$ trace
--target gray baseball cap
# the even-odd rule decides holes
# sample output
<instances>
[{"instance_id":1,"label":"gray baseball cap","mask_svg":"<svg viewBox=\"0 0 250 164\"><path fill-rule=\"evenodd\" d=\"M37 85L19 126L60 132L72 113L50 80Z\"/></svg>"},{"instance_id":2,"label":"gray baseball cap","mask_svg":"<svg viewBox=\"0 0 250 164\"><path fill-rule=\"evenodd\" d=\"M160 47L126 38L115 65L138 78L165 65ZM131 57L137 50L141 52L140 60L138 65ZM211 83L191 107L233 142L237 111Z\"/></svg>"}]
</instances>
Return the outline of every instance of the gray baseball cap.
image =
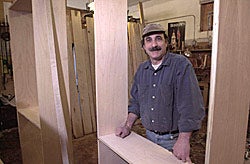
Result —
<instances>
[{"instance_id":1,"label":"gray baseball cap","mask_svg":"<svg viewBox=\"0 0 250 164\"><path fill-rule=\"evenodd\" d=\"M143 32L143 33L142 37L144 37L149 34L151 34L155 32L161 32L165 33L165 31L163 27L159 24L148 24L144 27Z\"/></svg>"}]
</instances>

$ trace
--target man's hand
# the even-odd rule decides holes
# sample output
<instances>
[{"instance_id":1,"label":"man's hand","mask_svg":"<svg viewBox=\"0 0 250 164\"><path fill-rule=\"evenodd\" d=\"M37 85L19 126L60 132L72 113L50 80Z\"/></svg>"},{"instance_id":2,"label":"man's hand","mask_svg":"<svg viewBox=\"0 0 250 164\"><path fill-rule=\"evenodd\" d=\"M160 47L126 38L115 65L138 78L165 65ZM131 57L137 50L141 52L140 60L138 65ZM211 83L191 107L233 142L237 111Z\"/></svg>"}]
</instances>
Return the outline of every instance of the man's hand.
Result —
<instances>
[{"instance_id":1,"label":"man's hand","mask_svg":"<svg viewBox=\"0 0 250 164\"><path fill-rule=\"evenodd\" d=\"M138 116L133 113L129 113L127 117L127 119L124 125L120 127L116 128L116 133L115 131L116 136L118 136L122 138L124 138L130 134L132 127L134 123L138 117Z\"/></svg>"},{"instance_id":2,"label":"man's hand","mask_svg":"<svg viewBox=\"0 0 250 164\"><path fill-rule=\"evenodd\" d=\"M124 138L130 134L131 130L126 124L124 126L116 128L116 133L115 131L116 136L118 136L122 138Z\"/></svg>"},{"instance_id":3,"label":"man's hand","mask_svg":"<svg viewBox=\"0 0 250 164\"><path fill-rule=\"evenodd\" d=\"M184 162L192 163L190 157L190 142L191 132L185 132L187 133L181 132L183 133L180 133L176 143L175 144L173 148L173 153L178 159L183 161Z\"/></svg>"}]
</instances>

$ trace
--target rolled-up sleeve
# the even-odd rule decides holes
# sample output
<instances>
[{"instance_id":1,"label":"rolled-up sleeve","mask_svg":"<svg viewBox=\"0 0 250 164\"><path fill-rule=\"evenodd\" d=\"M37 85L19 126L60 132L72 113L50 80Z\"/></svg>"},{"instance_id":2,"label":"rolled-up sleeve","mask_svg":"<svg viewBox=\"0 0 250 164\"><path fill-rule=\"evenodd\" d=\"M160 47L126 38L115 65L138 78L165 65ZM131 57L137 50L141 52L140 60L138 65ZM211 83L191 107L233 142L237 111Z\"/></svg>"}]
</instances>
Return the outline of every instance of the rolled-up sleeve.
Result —
<instances>
[{"instance_id":1,"label":"rolled-up sleeve","mask_svg":"<svg viewBox=\"0 0 250 164\"><path fill-rule=\"evenodd\" d=\"M180 132L192 132L192 131L200 129L202 120L204 117L205 113L203 100L197 79L193 68L190 62L185 58L183 58L178 65L177 74L177 80L175 89L176 95L175 100L176 98L176 106L178 111L180 115L180 118L178 122L178 127Z\"/></svg>"},{"instance_id":2,"label":"rolled-up sleeve","mask_svg":"<svg viewBox=\"0 0 250 164\"><path fill-rule=\"evenodd\" d=\"M138 86L136 78L137 80L137 73L134 78L134 80L130 93L131 96L128 108L128 113L133 113L137 115L139 119L140 117L140 109L138 99Z\"/></svg>"}]
</instances>

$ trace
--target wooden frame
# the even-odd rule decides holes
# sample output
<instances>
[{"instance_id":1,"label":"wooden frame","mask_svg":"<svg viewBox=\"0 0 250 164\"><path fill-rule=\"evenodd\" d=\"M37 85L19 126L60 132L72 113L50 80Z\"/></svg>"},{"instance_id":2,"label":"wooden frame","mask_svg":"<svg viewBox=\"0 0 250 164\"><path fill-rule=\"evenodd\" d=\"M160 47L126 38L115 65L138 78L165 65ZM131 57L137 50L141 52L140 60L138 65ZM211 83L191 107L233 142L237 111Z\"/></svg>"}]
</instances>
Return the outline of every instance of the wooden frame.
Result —
<instances>
[{"instance_id":1,"label":"wooden frame","mask_svg":"<svg viewBox=\"0 0 250 164\"><path fill-rule=\"evenodd\" d=\"M248 115L250 107L250 63L249 65L250 58L249 54L250 50L250 31L248 27L250 26L250 20L244 18L249 14L250 1L240 0L219 0L214 2L214 27L213 36L212 59L212 64L210 88L209 117L208 123L206 157L206 164L223 163L244 163L244 157L248 119Z\"/></svg>"},{"instance_id":2,"label":"wooden frame","mask_svg":"<svg viewBox=\"0 0 250 164\"><path fill-rule=\"evenodd\" d=\"M124 139L115 136L114 132L116 127L124 123L127 116L128 97L127 93L128 89L127 81L128 81L127 73L128 67L127 24L127 1L121 0L105 0L105 4L103 0L95 0L95 14L94 18L95 30L95 51L96 89L97 111L97 121L99 156L99 163L107 163L111 164L124 163L171 163L175 164L181 162L165 149L134 133ZM107 4L113 4L111 5L105 5Z\"/></svg>"},{"instance_id":3,"label":"wooden frame","mask_svg":"<svg viewBox=\"0 0 250 164\"><path fill-rule=\"evenodd\" d=\"M17 105L19 129L22 152L23 159L23 163L73 163L73 158L71 132L68 105L69 96L68 81L68 72L67 67L68 63L66 25L66 6L65 2L59 1L44 0L40 1L22 0L18 0L10 7L10 22L11 44L12 50L16 100Z\"/></svg>"},{"instance_id":4,"label":"wooden frame","mask_svg":"<svg viewBox=\"0 0 250 164\"><path fill-rule=\"evenodd\" d=\"M247 53L250 51L249 44L249 36L245 35L250 31L246 28L250 23L250 21L245 19L249 13L250 2L242 0L219 0L215 2L214 16L215 20L214 25L215 30L213 38L214 40L213 45L212 58L213 62L212 67L212 73L210 97L208 131L206 159L206 163L243 163L244 147L246 135L249 105L250 89L249 83L250 79L249 70L249 65L250 57ZM121 139L115 137L114 132L115 127L122 123L126 117L127 100L124 96L126 84L121 85L121 80L126 71L126 58L122 59L124 63L118 62L110 63L111 59L116 60L116 54L112 55L111 51L120 53L126 51L126 41L124 41L125 34L119 36L119 45L114 45L109 43L116 43L117 35L101 35L103 31L109 31L109 34L120 33L125 24L111 24L116 26L110 31L109 20L114 14L117 21L123 18L122 12L126 11L119 6L119 10L115 10L115 6L118 2L122 6L127 5L117 1L108 2L114 6L107 6L100 1L95 1L96 5L95 19L96 43L96 62L97 66L96 71L97 84L98 124L99 152L99 163L106 163L109 155L110 161L107 163L117 160L122 163L125 161L129 163L154 163L153 155L146 159L149 155L143 156L143 153L147 154L147 144L144 144L144 138L139 138L135 133L127 138ZM173 157L169 156L165 153L164 157L158 155L156 160L158 164L166 156L165 163L172 163L168 157ZM160 147L152 150L153 144L151 143L151 151L160 151ZM99 62L99 58L101 63L107 63L111 64L108 68ZM122 86L118 88L112 87L113 84ZM116 68L122 68L123 71L117 71ZM111 76L114 73L120 73L120 75ZM115 13L109 12L108 13L103 11L115 11ZM100 25L101 20L106 23ZM108 54L104 58L102 54ZM123 149L129 147L129 151ZM114 78L108 79L109 75ZM237 25L234 20L238 20ZM105 88L103 92L100 88ZM118 30L119 25L122 28ZM131 154L136 154L136 157Z\"/></svg>"}]
</instances>

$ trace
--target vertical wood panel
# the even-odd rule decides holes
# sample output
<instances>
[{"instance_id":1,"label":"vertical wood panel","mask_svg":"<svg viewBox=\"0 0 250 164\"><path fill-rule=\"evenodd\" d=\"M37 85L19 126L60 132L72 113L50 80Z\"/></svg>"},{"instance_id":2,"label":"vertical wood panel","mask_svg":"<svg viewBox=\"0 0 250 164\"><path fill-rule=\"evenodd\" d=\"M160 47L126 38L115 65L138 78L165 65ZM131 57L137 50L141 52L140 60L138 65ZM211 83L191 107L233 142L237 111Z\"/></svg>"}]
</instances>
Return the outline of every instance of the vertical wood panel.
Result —
<instances>
[{"instance_id":1,"label":"vertical wood panel","mask_svg":"<svg viewBox=\"0 0 250 164\"><path fill-rule=\"evenodd\" d=\"M42 140L41 133L40 129L31 122L24 117L23 115L19 114L18 117L19 133L20 143L22 151L22 162L25 164L34 164L34 163L38 164L42 164L44 163L43 159L42 146Z\"/></svg>"},{"instance_id":2,"label":"vertical wood panel","mask_svg":"<svg viewBox=\"0 0 250 164\"><path fill-rule=\"evenodd\" d=\"M36 82L37 84L36 75L35 57L34 46L33 29L32 18L32 14L25 12L17 12L10 9L10 24L11 44L12 57L13 67L13 73L15 85L15 96L17 108L20 109L34 106L38 105L37 90Z\"/></svg>"},{"instance_id":3,"label":"vertical wood panel","mask_svg":"<svg viewBox=\"0 0 250 164\"><path fill-rule=\"evenodd\" d=\"M97 134L98 138L103 135L114 133L116 127L120 125L125 119L127 115L128 95L127 96L128 88L128 80L127 75L128 67L127 28L127 0L95 0L95 14L94 18L95 32L95 59L96 87L97 121ZM123 164L125 162L117 156L115 152L111 151L108 147L99 142L99 163Z\"/></svg>"},{"instance_id":4,"label":"vertical wood panel","mask_svg":"<svg viewBox=\"0 0 250 164\"><path fill-rule=\"evenodd\" d=\"M61 52L60 47L65 44L65 39L59 40L59 35L66 36L66 20L64 14L66 14L65 6L65 2L57 1L52 2L49 0L44 0L42 1L32 1L33 21L34 31L35 49L36 57L37 75L38 95L41 124L41 130L43 142L43 147L44 163L71 163L72 159L72 152L71 133L69 117L69 113L67 101L67 97L63 75L62 60L63 57L68 56L63 54L68 51ZM61 33L57 31L59 27L61 28L65 28L65 32ZM54 14L58 12L61 13L56 16ZM63 22L62 26L59 25Z\"/></svg>"},{"instance_id":5,"label":"vertical wood panel","mask_svg":"<svg viewBox=\"0 0 250 164\"><path fill-rule=\"evenodd\" d=\"M127 164L127 162L125 161L119 156L115 153L108 147L103 143L100 141L98 141L98 147L99 155L98 157L102 164Z\"/></svg>"},{"instance_id":6,"label":"vertical wood panel","mask_svg":"<svg viewBox=\"0 0 250 164\"><path fill-rule=\"evenodd\" d=\"M208 164L225 163L229 164L242 163L244 162L244 155L249 108L250 100L249 101L250 93L250 64L249 66L250 56L249 54L250 50L250 35L249 28L250 24L250 20L246 18L249 14L250 1L242 0L222 0L218 1L215 1L214 16L214 29L212 57L212 74L211 79L209 112L208 133L207 141L206 162Z\"/></svg>"},{"instance_id":7,"label":"vertical wood panel","mask_svg":"<svg viewBox=\"0 0 250 164\"><path fill-rule=\"evenodd\" d=\"M98 137L107 134L113 133L116 127L124 121L127 115L127 105L128 97L127 93L128 91L127 80L128 82L127 73L127 63L128 59L127 54L128 54L127 45L127 1L121 0L95 0L95 15L94 19L95 29L95 59L96 81L96 91L97 111Z\"/></svg>"}]
</instances>

